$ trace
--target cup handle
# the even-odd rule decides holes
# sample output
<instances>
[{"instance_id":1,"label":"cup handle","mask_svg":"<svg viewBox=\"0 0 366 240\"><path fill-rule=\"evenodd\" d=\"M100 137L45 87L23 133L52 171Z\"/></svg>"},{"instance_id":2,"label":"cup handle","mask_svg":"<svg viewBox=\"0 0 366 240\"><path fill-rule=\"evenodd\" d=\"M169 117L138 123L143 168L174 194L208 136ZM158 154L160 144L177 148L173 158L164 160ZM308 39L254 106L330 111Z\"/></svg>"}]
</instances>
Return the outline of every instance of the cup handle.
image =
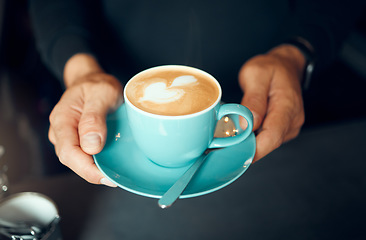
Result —
<instances>
[{"instance_id":1,"label":"cup handle","mask_svg":"<svg viewBox=\"0 0 366 240\"><path fill-rule=\"evenodd\" d=\"M221 106L220 106L219 110L217 113L217 119L219 120L226 115L231 114L236 114L241 116L245 118L248 124L247 128L241 133L238 135L232 137L222 138L217 138L215 137L211 143L210 142L209 148L219 148L231 146L239 143L243 141L251 134L253 127L253 116L250 110L244 106L239 104L225 104Z\"/></svg>"}]
</instances>

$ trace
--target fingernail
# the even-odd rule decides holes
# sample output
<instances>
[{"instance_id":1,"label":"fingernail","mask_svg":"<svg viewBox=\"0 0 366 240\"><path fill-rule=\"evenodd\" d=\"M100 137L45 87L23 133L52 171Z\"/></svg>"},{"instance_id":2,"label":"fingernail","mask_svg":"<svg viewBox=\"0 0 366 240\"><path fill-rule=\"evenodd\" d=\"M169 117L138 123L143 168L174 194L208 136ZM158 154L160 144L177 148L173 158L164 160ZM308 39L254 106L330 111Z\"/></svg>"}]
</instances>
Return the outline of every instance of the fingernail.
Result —
<instances>
[{"instance_id":1,"label":"fingernail","mask_svg":"<svg viewBox=\"0 0 366 240\"><path fill-rule=\"evenodd\" d=\"M111 187L117 187L117 185L116 185L106 178L102 178L100 181L101 184Z\"/></svg>"},{"instance_id":2,"label":"fingernail","mask_svg":"<svg viewBox=\"0 0 366 240\"><path fill-rule=\"evenodd\" d=\"M100 147L101 143L101 135L97 133L93 132L91 133L89 133L83 136L82 141L83 148L84 147L91 149Z\"/></svg>"},{"instance_id":3,"label":"fingernail","mask_svg":"<svg viewBox=\"0 0 366 240\"><path fill-rule=\"evenodd\" d=\"M239 122L242 129L244 130L248 127L248 123L246 119L245 118L240 116L240 118ZM257 120L258 122L259 116L255 111L254 113L252 110L253 120L253 128L256 122Z\"/></svg>"},{"instance_id":4,"label":"fingernail","mask_svg":"<svg viewBox=\"0 0 366 240\"><path fill-rule=\"evenodd\" d=\"M247 120L243 117L240 116L240 126L244 131L246 129L248 125Z\"/></svg>"}]
</instances>

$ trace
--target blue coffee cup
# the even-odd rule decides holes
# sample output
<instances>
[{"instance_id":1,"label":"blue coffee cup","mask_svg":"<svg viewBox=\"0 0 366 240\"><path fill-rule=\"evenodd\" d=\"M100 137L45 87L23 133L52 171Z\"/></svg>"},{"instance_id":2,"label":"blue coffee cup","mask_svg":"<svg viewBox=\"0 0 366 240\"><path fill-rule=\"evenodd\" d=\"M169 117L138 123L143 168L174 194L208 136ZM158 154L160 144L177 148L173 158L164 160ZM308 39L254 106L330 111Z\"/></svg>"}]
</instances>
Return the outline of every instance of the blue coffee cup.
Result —
<instances>
[{"instance_id":1,"label":"blue coffee cup","mask_svg":"<svg viewBox=\"0 0 366 240\"><path fill-rule=\"evenodd\" d=\"M220 104L222 91L217 80L209 74L201 70L192 67L177 65L167 65L151 68L143 71L134 76L126 85L124 89L124 97L128 120L134 139L141 150L149 159L159 165L166 167L181 167L190 164L208 148L221 148L231 146L239 143L243 141L251 134L253 126L253 116L249 109L239 104ZM130 82L135 78L152 71L156 71L157 67L163 70L183 70L188 71L193 74L197 73L205 75L209 79L218 87L219 93L215 102L207 108L201 111L192 114L175 116L170 116L155 114L142 110L131 103L126 94ZM215 138L214 134L217 122L223 117L230 114L236 114L245 118L248 124L246 129L236 136L223 138Z\"/></svg>"}]
</instances>

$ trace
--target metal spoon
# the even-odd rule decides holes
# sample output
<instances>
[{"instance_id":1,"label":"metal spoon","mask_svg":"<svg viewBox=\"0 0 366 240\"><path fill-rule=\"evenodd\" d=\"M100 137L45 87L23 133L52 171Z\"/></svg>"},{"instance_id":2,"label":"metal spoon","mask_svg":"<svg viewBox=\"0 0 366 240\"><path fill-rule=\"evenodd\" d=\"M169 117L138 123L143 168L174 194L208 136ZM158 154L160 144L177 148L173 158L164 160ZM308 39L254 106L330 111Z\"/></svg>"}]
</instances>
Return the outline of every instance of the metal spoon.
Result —
<instances>
[{"instance_id":1,"label":"metal spoon","mask_svg":"<svg viewBox=\"0 0 366 240\"><path fill-rule=\"evenodd\" d=\"M191 180L201 166L205 161L212 151L219 150L220 148L215 149L207 149L201 157L181 176L163 196L159 199L158 203L159 207L164 209L170 207L179 197L188 185ZM227 116L219 120L215 131L215 137L224 137L235 136L238 132L233 121Z\"/></svg>"},{"instance_id":2,"label":"metal spoon","mask_svg":"<svg viewBox=\"0 0 366 240\"><path fill-rule=\"evenodd\" d=\"M29 224L25 222L13 223L11 223L1 219L0 223L0 234L9 237L9 236L13 237L10 239L40 239L42 234L42 230L40 226L33 224Z\"/></svg>"},{"instance_id":3,"label":"metal spoon","mask_svg":"<svg viewBox=\"0 0 366 240\"><path fill-rule=\"evenodd\" d=\"M18 223L8 221L0 218L0 235L8 237L10 239L14 239L25 240L29 239L36 240L40 239L54 226L60 221L60 217L56 216L48 225L43 227L39 225L33 223L33 224L25 222L16 222Z\"/></svg>"}]
</instances>

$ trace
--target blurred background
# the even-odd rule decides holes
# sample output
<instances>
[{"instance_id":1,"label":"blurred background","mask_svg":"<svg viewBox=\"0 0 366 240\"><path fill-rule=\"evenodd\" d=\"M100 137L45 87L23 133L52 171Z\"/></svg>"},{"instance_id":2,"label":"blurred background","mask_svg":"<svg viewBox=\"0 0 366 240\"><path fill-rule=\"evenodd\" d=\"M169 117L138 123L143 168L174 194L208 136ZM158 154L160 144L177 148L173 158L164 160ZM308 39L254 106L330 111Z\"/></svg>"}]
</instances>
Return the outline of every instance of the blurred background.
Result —
<instances>
[{"instance_id":1,"label":"blurred background","mask_svg":"<svg viewBox=\"0 0 366 240\"><path fill-rule=\"evenodd\" d=\"M9 171L9 181L14 182L22 180L30 175L40 176L59 172L64 170L60 164L58 164L52 146L47 139L48 133L48 117L53 107L57 102L62 92L61 85L48 71L42 64L39 56L35 47L29 18L28 16L27 1L5 1L1 0L0 3L0 145L4 145L6 153L1 161L7 161L9 169L18 168L18 173L13 177ZM21 161L20 165L17 161Z\"/></svg>"},{"instance_id":2,"label":"blurred background","mask_svg":"<svg viewBox=\"0 0 366 240\"><path fill-rule=\"evenodd\" d=\"M9 171L9 182L15 183L34 178L62 174L69 171L60 164L55 156L53 147L48 140L48 128L49 124L48 117L53 107L59 99L63 90L59 81L53 77L41 61L35 45L27 9L27 0L4 1L0 0L0 145L4 146L6 153L0 161L7 164L9 169L17 169L17 172ZM309 89L304 94L306 117L304 129L306 129L366 118L366 13L357 24L356 29L349 37L345 43L337 61L328 69L315 77L312 81Z\"/></svg>"}]
</instances>

